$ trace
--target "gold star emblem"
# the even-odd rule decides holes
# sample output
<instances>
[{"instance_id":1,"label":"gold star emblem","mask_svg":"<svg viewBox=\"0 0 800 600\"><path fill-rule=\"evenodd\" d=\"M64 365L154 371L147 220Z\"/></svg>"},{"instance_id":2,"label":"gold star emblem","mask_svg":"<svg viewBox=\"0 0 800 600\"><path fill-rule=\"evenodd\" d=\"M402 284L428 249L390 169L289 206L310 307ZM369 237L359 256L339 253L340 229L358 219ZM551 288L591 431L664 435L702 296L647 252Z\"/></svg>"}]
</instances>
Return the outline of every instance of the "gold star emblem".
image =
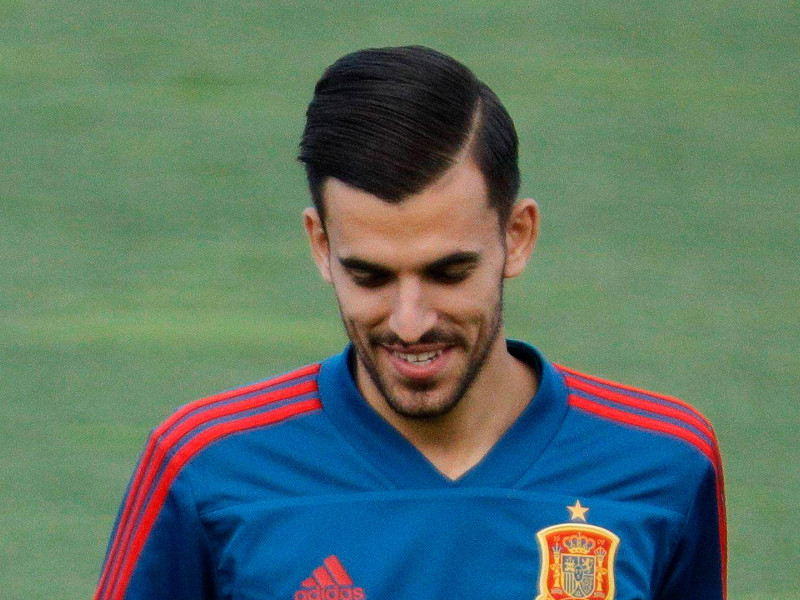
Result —
<instances>
[{"instance_id":1,"label":"gold star emblem","mask_svg":"<svg viewBox=\"0 0 800 600\"><path fill-rule=\"evenodd\" d=\"M578 499L573 506L568 506L566 507L570 514L570 520L580 520L586 522L586 514L590 508L586 507L583 507Z\"/></svg>"}]
</instances>

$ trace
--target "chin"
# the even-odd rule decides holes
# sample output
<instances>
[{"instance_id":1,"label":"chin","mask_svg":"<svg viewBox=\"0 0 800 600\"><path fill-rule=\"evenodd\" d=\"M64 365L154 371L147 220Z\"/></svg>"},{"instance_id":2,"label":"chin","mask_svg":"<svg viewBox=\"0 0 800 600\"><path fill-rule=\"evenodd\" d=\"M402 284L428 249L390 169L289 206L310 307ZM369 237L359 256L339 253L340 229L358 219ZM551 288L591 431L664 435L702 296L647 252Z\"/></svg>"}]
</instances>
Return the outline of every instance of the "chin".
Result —
<instances>
[{"instance_id":1,"label":"chin","mask_svg":"<svg viewBox=\"0 0 800 600\"><path fill-rule=\"evenodd\" d=\"M407 419L420 420L433 420L445 416L451 412L460 404L474 380L476 373L468 370L463 376L453 381L451 376L448 380L415 386L411 384L394 381L380 373L374 373L373 381L388 407L396 414Z\"/></svg>"},{"instance_id":2,"label":"chin","mask_svg":"<svg viewBox=\"0 0 800 600\"><path fill-rule=\"evenodd\" d=\"M415 398L413 393L411 399L407 391L405 394L389 393L382 393L386 403L395 414L407 419L423 421L428 420L434 420L443 417L452 411L459 403L462 397L440 397L439 393L435 397L423 398ZM422 392L427 396L434 396L429 392Z\"/></svg>"}]
</instances>

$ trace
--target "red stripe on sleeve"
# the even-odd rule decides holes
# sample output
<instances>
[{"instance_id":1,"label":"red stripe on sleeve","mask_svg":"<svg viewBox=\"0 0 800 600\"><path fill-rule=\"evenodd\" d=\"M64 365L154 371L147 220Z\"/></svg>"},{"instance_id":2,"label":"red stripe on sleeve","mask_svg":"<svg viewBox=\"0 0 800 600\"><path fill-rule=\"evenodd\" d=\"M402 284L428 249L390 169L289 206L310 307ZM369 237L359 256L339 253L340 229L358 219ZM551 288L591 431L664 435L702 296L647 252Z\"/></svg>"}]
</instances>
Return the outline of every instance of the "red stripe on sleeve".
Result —
<instances>
[{"instance_id":1,"label":"red stripe on sleeve","mask_svg":"<svg viewBox=\"0 0 800 600\"><path fill-rule=\"evenodd\" d=\"M553 364L557 369L575 376L593 381L597 383L619 388L624 390L649 396L670 402L680 406L690 411L699 419L703 421L706 425L710 427L710 423L703 414L698 411L695 407L677 398L618 383L583 373L559 364Z\"/></svg>"},{"instance_id":2,"label":"red stripe on sleeve","mask_svg":"<svg viewBox=\"0 0 800 600\"><path fill-rule=\"evenodd\" d=\"M130 519L131 509L141 484L142 479L146 478L151 466L152 455L160 441L161 436L176 423L192 412L201 408L239 396L248 394L293 380L317 373L322 365L316 363L266 381L252 384L210 396L188 404L182 407L155 429L149 440L133 478L128 496L125 501L119 523L116 530L97 589L95 600L99 600L106 595L103 592L111 570L112 557L116 557L116 551L123 533L127 528Z\"/></svg>"},{"instance_id":3,"label":"red stripe on sleeve","mask_svg":"<svg viewBox=\"0 0 800 600\"><path fill-rule=\"evenodd\" d=\"M164 474L159 481L145 510L120 570L118 579L111 594L112 600L122 600L137 561L169 491L171 485L185 464L198 452L211 443L231 434L276 423L301 414L323 408L320 399L314 398L282 406L268 412L217 424L199 433L176 452L165 468Z\"/></svg>"},{"instance_id":4,"label":"red stripe on sleeve","mask_svg":"<svg viewBox=\"0 0 800 600\"><path fill-rule=\"evenodd\" d=\"M723 598L727 599L727 524L726 501L724 489L724 479L721 456L718 445L715 440L714 449L715 449L716 463L719 467L716 470L716 495L717 499L720 540L721 557Z\"/></svg>"},{"instance_id":5,"label":"red stripe on sleeve","mask_svg":"<svg viewBox=\"0 0 800 600\"><path fill-rule=\"evenodd\" d=\"M568 398L568 404L615 421L637 426L646 429L672 435L688 442L703 453L711 462L714 468L717 469L717 459L715 450L700 436L675 424L632 413L595 402L571 393Z\"/></svg>"},{"instance_id":6,"label":"red stripe on sleeve","mask_svg":"<svg viewBox=\"0 0 800 600\"><path fill-rule=\"evenodd\" d=\"M180 423L161 439L152 436L151 441L138 469L134 483L131 487L112 547L107 560L95 600L108 597L107 589L109 581L115 578L124 555L123 549L127 546L135 526L135 516L139 514L155 478L166 455L173 446L194 428L214 419L255 408L259 406L283 400L305 393L316 391L317 385L315 379L297 385L260 395L195 414ZM159 428L162 436L167 428Z\"/></svg>"},{"instance_id":7,"label":"red stripe on sleeve","mask_svg":"<svg viewBox=\"0 0 800 600\"><path fill-rule=\"evenodd\" d=\"M610 400L623 405L641 409L654 413L674 418L694 427L710 439L714 437L713 431L706 421L697 417L697 413L693 410L691 414L677 408L630 396L601 387L567 375L565 379L570 387Z\"/></svg>"},{"instance_id":8,"label":"red stripe on sleeve","mask_svg":"<svg viewBox=\"0 0 800 600\"><path fill-rule=\"evenodd\" d=\"M703 453L710 461L715 473L716 485L716 494L720 542L723 597L727 599L727 531L723 473L719 449L712 431L712 444L710 445L702 438L694 433L674 424L628 412L588 400L574 394L570 394L567 401L570 405L611 420L675 436L688 442Z\"/></svg>"}]
</instances>

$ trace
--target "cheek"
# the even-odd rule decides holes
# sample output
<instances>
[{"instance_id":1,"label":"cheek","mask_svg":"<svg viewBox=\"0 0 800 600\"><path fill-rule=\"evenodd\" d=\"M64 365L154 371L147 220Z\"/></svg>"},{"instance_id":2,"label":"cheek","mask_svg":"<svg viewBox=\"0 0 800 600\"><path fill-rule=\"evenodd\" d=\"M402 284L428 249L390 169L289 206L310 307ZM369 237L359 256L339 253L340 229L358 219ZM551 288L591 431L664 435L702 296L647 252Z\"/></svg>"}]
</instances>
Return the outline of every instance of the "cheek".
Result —
<instances>
[{"instance_id":1,"label":"cheek","mask_svg":"<svg viewBox=\"0 0 800 600\"><path fill-rule=\"evenodd\" d=\"M492 280L483 282L479 285L466 286L462 289L456 288L445 294L441 294L437 303L441 314L447 319L462 323L478 323L489 319L494 312L500 300L500 284Z\"/></svg>"},{"instance_id":2,"label":"cheek","mask_svg":"<svg viewBox=\"0 0 800 600\"><path fill-rule=\"evenodd\" d=\"M334 282L334 287L343 317L351 324L360 328L373 326L385 319L387 301L382 294L371 291L366 291L349 283L338 285Z\"/></svg>"}]
</instances>

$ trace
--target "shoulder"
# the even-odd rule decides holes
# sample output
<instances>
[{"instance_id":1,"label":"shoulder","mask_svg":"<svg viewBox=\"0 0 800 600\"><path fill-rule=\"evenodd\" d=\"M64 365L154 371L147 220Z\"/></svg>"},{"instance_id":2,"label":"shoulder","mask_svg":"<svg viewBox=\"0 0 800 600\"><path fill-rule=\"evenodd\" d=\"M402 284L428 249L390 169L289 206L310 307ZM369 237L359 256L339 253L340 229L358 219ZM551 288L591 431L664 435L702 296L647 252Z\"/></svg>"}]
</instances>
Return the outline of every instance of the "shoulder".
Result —
<instances>
[{"instance_id":1,"label":"shoulder","mask_svg":"<svg viewBox=\"0 0 800 600\"><path fill-rule=\"evenodd\" d=\"M207 493L210 481L222 486L239 472L224 472L232 465L239 465L239 471L251 468L249 456L242 451L248 447L248 439L261 432L282 427L319 411L322 407L317 388L317 376L321 365L313 364L276 377L232 389L194 401L181 407L151 432L132 480L131 489L137 494L150 499L154 512L159 510L159 502L152 502L153 498L161 500L183 480L189 490L195 487L188 482L193 478L201 484L194 490L198 493ZM210 477L189 477L190 467L207 474L212 470ZM205 461L210 450L216 455ZM227 457L224 462L219 459L219 455Z\"/></svg>"},{"instance_id":2,"label":"shoulder","mask_svg":"<svg viewBox=\"0 0 800 600\"><path fill-rule=\"evenodd\" d=\"M184 467L210 447L245 433L279 426L283 423L317 411L322 407L318 396L317 377L320 365L312 364L276 377L232 389L197 400L181 407L154 429L150 435L141 458L137 475L148 473L162 481L162 485L169 486L177 475L185 471Z\"/></svg>"},{"instance_id":3,"label":"shoulder","mask_svg":"<svg viewBox=\"0 0 800 600\"><path fill-rule=\"evenodd\" d=\"M597 468L588 467L587 471L606 484L611 483L616 493L625 498L657 496L680 512L687 511L698 489L711 481L721 499L723 487L722 463L716 435L708 419L694 407L680 399L586 374L561 365L554 365L564 380L571 427L565 435L578 440L585 452L589 453ZM576 452L573 442L563 447ZM610 464L615 465L613 470L607 469Z\"/></svg>"},{"instance_id":4,"label":"shoulder","mask_svg":"<svg viewBox=\"0 0 800 600\"><path fill-rule=\"evenodd\" d=\"M226 487L221 477L211 482L202 478L195 479L200 485L195 488L187 474L188 464L196 465L195 458L210 447L219 447L218 441L235 439L246 432L261 431L312 414L321 408L317 387L317 375L321 365L313 364L277 377L233 389L201 399L183 406L152 431L132 478L120 509L96 598L107 598L113 589L126 589L149 540L186 534L188 523L196 523L199 506L198 494L207 495L212 482L218 489ZM247 459L239 452L231 464L247 464ZM158 542L150 549L160 547Z\"/></svg>"},{"instance_id":5,"label":"shoulder","mask_svg":"<svg viewBox=\"0 0 800 600\"><path fill-rule=\"evenodd\" d=\"M182 455L187 459L218 440L255 429L274 426L290 419L319 410L322 406L319 398L317 380L320 364L311 364L287 373L264 380L235 388L194 401L181 407L154 429L149 439L147 451L161 450L161 454Z\"/></svg>"},{"instance_id":6,"label":"shoulder","mask_svg":"<svg viewBox=\"0 0 800 600\"><path fill-rule=\"evenodd\" d=\"M675 550L677 556L691 556L687 564L697 565L703 572L694 582L719 581L720 568L723 583L726 576L726 514L722 464L716 435L710 421L697 409L680 399L586 374L561 365L554 365L564 380L568 404L585 442L598 448L593 457L597 463L613 464L613 469L599 467L591 472L593 483L615 499L630 503L641 501L674 511L684 517L681 536L686 535L696 544L703 546L702 556L693 558L691 552L682 546ZM713 564L717 556L722 564Z\"/></svg>"},{"instance_id":7,"label":"shoulder","mask_svg":"<svg viewBox=\"0 0 800 600\"><path fill-rule=\"evenodd\" d=\"M680 442L706 458L712 467L717 467L719 462L719 452L715 433L709 420L699 411L688 403L680 399L590 375L564 366L556 364L556 368L563 377L567 390L567 401L570 407L611 425L635 430Z\"/></svg>"}]
</instances>

